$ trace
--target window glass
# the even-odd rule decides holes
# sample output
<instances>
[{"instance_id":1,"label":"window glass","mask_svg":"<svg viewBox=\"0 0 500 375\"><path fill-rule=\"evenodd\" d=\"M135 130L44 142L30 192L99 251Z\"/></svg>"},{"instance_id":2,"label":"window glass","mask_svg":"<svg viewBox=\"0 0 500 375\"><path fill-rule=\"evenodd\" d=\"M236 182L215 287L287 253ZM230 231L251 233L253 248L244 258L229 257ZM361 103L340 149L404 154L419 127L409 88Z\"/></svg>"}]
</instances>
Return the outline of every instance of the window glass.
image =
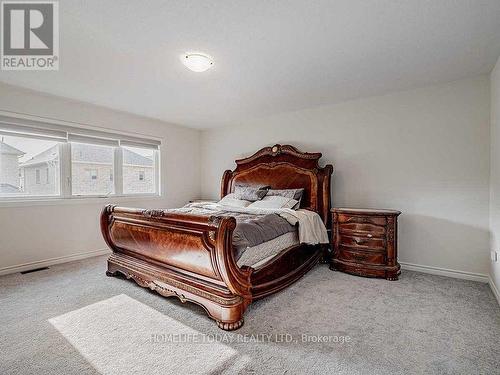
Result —
<instances>
[{"instance_id":1,"label":"window glass","mask_svg":"<svg viewBox=\"0 0 500 375\"><path fill-rule=\"evenodd\" d=\"M60 194L60 181L59 142L51 141L33 138L27 138L19 136L0 136L0 197L12 197L51 196ZM46 171L44 177L41 171Z\"/></svg>"},{"instance_id":2,"label":"window glass","mask_svg":"<svg viewBox=\"0 0 500 375\"><path fill-rule=\"evenodd\" d=\"M2 128L0 134L0 200L14 200L33 197L71 198L71 196L85 197L114 195L118 192L122 196L138 194L159 194L159 172L158 168L159 150L152 145L147 148L119 146L120 141L100 138L82 139L75 136L66 138L52 134L25 133L10 131Z\"/></svg>"},{"instance_id":3,"label":"window glass","mask_svg":"<svg viewBox=\"0 0 500 375\"><path fill-rule=\"evenodd\" d=\"M72 174L71 178L72 184L72 195L107 195L114 194L114 185L113 181L114 165L114 147L106 146L94 145L79 143L71 143L71 168Z\"/></svg>"},{"instance_id":4,"label":"window glass","mask_svg":"<svg viewBox=\"0 0 500 375\"><path fill-rule=\"evenodd\" d=\"M135 194L156 193L156 181L155 156L156 150L131 147L122 147L123 151L123 194Z\"/></svg>"}]
</instances>

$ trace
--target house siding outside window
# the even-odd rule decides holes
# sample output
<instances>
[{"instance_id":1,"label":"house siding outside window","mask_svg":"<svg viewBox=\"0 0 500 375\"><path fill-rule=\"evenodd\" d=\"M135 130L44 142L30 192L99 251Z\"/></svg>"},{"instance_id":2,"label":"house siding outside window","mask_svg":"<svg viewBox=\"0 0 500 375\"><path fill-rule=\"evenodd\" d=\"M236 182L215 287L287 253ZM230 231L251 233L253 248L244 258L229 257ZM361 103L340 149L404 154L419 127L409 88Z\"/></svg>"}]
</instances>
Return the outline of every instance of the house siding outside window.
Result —
<instances>
[{"instance_id":1,"label":"house siding outside window","mask_svg":"<svg viewBox=\"0 0 500 375\"><path fill-rule=\"evenodd\" d=\"M51 195L58 191L60 183L59 182L59 159L58 146L56 145L42 152L23 163L19 164L20 172L22 179L22 185L24 193L28 195ZM45 175L42 184L42 169Z\"/></svg>"},{"instance_id":2,"label":"house siding outside window","mask_svg":"<svg viewBox=\"0 0 500 375\"><path fill-rule=\"evenodd\" d=\"M132 194L149 193L154 192L155 184L155 173L153 157L147 157L139 154L128 148L123 148L123 189L125 194Z\"/></svg>"}]
</instances>

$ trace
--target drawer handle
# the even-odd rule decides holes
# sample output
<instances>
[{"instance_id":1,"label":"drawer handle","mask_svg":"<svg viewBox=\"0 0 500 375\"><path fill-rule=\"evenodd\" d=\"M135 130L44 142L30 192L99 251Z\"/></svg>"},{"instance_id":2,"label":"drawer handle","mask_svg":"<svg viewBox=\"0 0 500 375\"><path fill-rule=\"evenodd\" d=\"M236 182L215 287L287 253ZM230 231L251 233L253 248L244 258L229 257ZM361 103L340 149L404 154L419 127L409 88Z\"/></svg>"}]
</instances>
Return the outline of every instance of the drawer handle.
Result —
<instances>
[{"instance_id":1,"label":"drawer handle","mask_svg":"<svg viewBox=\"0 0 500 375\"><path fill-rule=\"evenodd\" d=\"M356 261L363 261L365 260L365 256L359 255L355 255L354 258Z\"/></svg>"},{"instance_id":2,"label":"drawer handle","mask_svg":"<svg viewBox=\"0 0 500 375\"><path fill-rule=\"evenodd\" d=\"M364 240L360 240L355 238L354 240L356 244L360 245L365 243L365 242Z\"/></svg>"},{"instance_id":3,"label":"drawer handle","mask_svg":"<svg viewBox=\"0 0 500 375\"><path fill-rule=\"evenodd\" d=\"M372 238L374 236L371 234L367 234L367 235L368 238Z\"/></svg>"}]
</instances>

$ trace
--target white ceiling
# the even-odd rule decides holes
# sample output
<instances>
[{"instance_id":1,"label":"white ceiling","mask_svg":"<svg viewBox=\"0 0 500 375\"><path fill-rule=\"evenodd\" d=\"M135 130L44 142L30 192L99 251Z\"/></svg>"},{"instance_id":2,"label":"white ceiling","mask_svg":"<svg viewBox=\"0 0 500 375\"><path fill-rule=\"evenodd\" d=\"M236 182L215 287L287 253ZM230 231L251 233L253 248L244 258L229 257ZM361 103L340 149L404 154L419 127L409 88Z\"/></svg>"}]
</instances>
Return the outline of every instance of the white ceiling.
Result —
<instances>
[{"instance_id":1,"label":"white ceiling","mask_svg":"<svg viewBox=\"0 0 500 375\"><path fill-rule=\"evenodd\" d=\"M0 72L0 81L197 128L236 124L252 118L355 98L457 79L489 72L500 54L500 0L209 0L149 1L126 0L60 0L60 70L56 72ZM214 57L215 67L204 74L191 72L180 63L179 56L186 51L202 51Z\"/></svg>"}]
</instances>

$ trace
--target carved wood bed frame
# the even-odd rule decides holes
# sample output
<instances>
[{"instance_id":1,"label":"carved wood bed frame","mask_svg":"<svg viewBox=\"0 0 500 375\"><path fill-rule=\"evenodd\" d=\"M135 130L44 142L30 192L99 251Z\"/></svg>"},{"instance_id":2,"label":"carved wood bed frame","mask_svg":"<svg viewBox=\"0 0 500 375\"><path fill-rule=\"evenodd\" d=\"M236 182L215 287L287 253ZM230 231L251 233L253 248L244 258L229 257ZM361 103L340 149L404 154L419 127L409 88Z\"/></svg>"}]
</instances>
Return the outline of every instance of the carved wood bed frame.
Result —
<instances>
[{"instance_id":1,"label":"carved wood bed frame","mask_svg":"<svg viewBox=\"0 0 500 375\"><path fill-rule=\"evenodd\" d=\"M113 251L108 260L107 276L121 274L142 286L157 292L163 296L177 296L182 302L189 301L201 305L222 330L234 330L242 326L244 311L252 301L283 289L301 277L317 263L322 255L322 247L301 244L286 249L256 268L246 266L240 267L236 264L232 243L232 235L237 223L233 217L202 216L166 212L162 210L150 210L118 207L108 204L101 213L101 230L107 244ZM268 185L275 189L305 188L300 207L316 211L328 227L330 203L330 181L333 168L330 164L322 168L318 163L322 153L304 153L289 145L266 147L247 158L236 161L237 166L234 171L226 170L223 175L221 186L221 198L233 191L235 184Z\"/></svg>"}]
</instances>

